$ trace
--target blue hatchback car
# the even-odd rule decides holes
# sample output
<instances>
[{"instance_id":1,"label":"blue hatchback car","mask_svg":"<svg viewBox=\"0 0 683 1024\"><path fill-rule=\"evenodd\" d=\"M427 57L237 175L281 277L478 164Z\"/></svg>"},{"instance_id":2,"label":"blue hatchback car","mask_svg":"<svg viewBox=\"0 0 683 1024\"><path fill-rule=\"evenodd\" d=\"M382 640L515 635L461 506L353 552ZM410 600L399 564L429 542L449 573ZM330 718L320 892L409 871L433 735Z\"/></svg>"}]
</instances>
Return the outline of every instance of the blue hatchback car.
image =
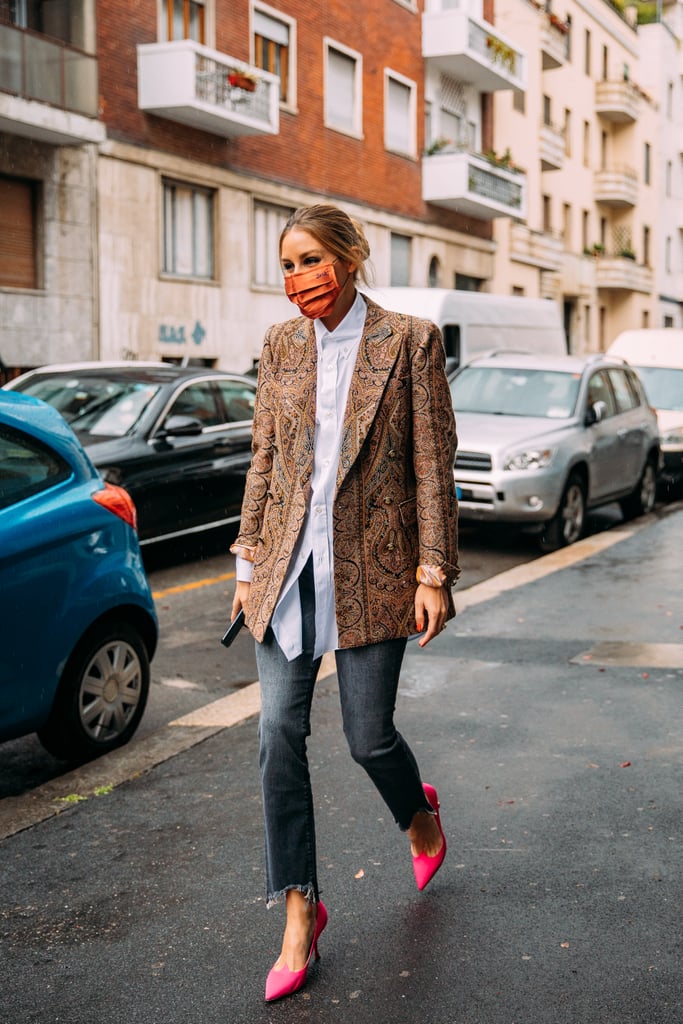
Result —
<instances>
[{"instance_id":1,"label":"blue hatchback car","mask_svg":"<svg viewBox=\"0 0 683 1024\"><path fill-rule=\"evenodd\" d=\"M138 544L135 506L125 490L104 483L66 421L55 409L41 401L20 394L0 391L0 690L0 741L34 732L52 755L74 761L95 757L127 742L138 727L146 704L150 682L150 664L157 642L157 619Z\"/></svg>"}]
</instances>

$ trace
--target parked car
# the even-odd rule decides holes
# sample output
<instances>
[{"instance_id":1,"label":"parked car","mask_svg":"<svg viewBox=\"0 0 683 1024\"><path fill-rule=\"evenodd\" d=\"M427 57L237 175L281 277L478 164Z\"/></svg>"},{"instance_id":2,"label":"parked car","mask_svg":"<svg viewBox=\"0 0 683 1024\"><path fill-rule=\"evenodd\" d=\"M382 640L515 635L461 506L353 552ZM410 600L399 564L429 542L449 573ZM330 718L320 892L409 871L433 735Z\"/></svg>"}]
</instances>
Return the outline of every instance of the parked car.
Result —
<instances>
[{"instance_id":1,"label":"parked car","mask_svg":"<svg viewBox=\"0 0 683 1024\"><path fill-rule=\"evenodd\" d=\"M239 521L246 472L251 458L251 433L256 385L255 379L222 371L160 363L110 362L45 366L16 378L5 387L41 398L59 410L71 426L105 481L125 487L137 507L140 543L144 545Z\"/></svg>"},{"instance_id":2,"label":"parked car","mask_svg":"<svg viewBox=\"0 0 683 1024\"><path fill-rule=\"evenodd\" d=\"M637 371L645 387L646 393L657 413L663 460L661 479L663 492L673 497L683 486L683 328L643 328L626 331L618 335L607 351L609 355L626 359Z\"/></svg>"},{"instance_id":3,"label":"parked car","mask_svg":"<svg viewBox=\"0 0 683 1024\"><path fill-rule=\"evenodd\" d=\"M140 723L148 696L151 662L157 642L157 619L136 536L134 504L124 489L104 483L64 419L53 408L31 397L0 391L0 618L0 742L36 731L44 746L57 757L80 760L104 753L129 741Z\"/></svg>"},{"instance_id":4,"label":"parked car","mask_svg":"<svg viewBox=\"0 0 683 1024\"><path fill-rule=\"evenodd\" d=\"M548 551L577 541L583 533L586 510L618 500L627 518L654 509L660 454L657 421L637 374L624 361L600 357L545 356L501 353L469 363L450 378L459 442L455 466L462 520L519 523L538 533L541 549Z\"/></svg>"}]
</instances>

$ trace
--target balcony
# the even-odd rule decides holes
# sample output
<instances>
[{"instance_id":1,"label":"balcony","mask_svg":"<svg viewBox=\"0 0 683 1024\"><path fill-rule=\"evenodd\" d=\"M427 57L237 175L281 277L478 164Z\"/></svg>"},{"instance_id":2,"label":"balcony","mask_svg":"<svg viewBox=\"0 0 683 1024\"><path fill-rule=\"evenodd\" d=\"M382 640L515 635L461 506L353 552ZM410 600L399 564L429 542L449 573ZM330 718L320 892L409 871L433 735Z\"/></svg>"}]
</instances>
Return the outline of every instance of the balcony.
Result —
<instances>
[{"instance_id":1,"label":"balcony","mask_svg":"<svg viewBox=\"0 0 683 1024\"><path fill-rule=\"evenodd\" d=\"M250 67L223 54L190 40L181 40L163 43L138 45L138 104L145 112L224 137L248 136L277 133L279 129L279 78L259 69ZM237 71L246 72L249 80L244 88L229 82Z\"/></svg>"},{"instance_id":2,"label":"balcony","mask_svg":"<svg viewBox=\"0 0 683 1024\"><path fill-rule=\"evenodd\" d=\"M491 220L498 217L509 216L523 219L526 215L526 176L522 173L497 164L484 156L467 151L443 151L432 155L424 156L422 162L422 193L424 201L442 206L481 220Z\"/></svg>"},{"instance_id":3,"label":"balcony","mask_svg":"<svg viewBox=\"0 0 683 1024\"><path fill-rule=\"evenodd\" d=\"M545 232L531 229L524 223L513 223L511 227L511 257L514 261L537 267L542 270L553 271L558 271L561 267L563 255L563 241L561 237L550 232Z\"/></svg>"},{"instance_id":4,"label":"balcony","mask_svg":"<svg viewBox=\"0 0 683 1024\"><path fill-rule=\"evenodd\" d=\"M627 80L605 81L596 82L595 103L596 114L606 120L616 124L629 124L635 122L638 117L641 94L633 83Z\"/></svg>"},{"instance_id":5,"label":"balcony","mask_svg":"<svg viewBox=\"0 0 683 1024\"><path fill-rule=\"evenodd\" d=\"M616 208L626 208L635 206L638 198L638 184L636 172L630 168L622 167L604 168L595 172L594 181L595 201L609 207Z\"/></svg>"},{"instance_id":6,"label":"balcony","mask_svg":"<svg viewBox=\"0 0 683 1024\"><path fill-rule=\"evenodd\" d=\"M651 293L654 286L654 278L652 269L647 266L637 264L633 259L617 256L599 256L595 262L595 281L597 289L624 291L632 291L644 293Z\"/></svg>"},{"instance_id":7,"label":"balcony","mask_svg":"<svg viewBox=\"0 0 683 1024\"><path fill-rule=\"evenodd\" d=\"M564 128L542 120L540 125L539 148L542 171L549 171L561 169L565 159L565 133Z\"/></svg>"},{"instance_id":8,"label":"balcony","mask_svg":"<svg viewBox=\"0 0 683 1024\"><path fill-rule=\"evenodd\" d=\"M96 58L59 41L9 25L0 25L0 131L55 145L73 145L104 141L105 127L98 119L98 68Z\"/></svg>"},{"instance_id":9,"label":"balcony","mask_svg":"<svg viewBox=\"0 0 683 1024\"><path fill-rule=\"evenodd\" d=\"M540 11L539 15L541 19L541 28L540 37L542 61L542 70L551 70L564 65L567 59L568 30L566 25L555 16L545 11Z\"/></svg>"},{"instance_id":10,"label":"balcony","mask_svg":"<svg viewBox=\"0 0 683 1024\"><path fill-rule=\"evenodd\" d=\"M422 17L422 57L442 73L460 81L473 84L480 93L509 89L526 90L526 70L525 55L489 23L471 13L468 0L432 0Z\"/></svg>"}]
</instances>

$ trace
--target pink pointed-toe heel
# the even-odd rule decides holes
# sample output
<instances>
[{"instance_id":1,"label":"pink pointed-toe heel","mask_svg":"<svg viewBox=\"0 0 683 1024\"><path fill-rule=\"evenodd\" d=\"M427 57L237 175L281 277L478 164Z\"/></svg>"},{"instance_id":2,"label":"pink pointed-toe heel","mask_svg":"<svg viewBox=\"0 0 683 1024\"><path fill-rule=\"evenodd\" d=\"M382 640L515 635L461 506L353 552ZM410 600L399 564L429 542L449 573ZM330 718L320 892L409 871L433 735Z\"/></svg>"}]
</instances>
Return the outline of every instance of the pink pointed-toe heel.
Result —
<instances>
[{"instance_id":1,"label":"pink pointed-toe heel","mask_svg":"<svg viewBox=\"0 0 683 1024\"><path fill-rule=\"evenodd\" d=\"M439 810L439 803L436 791L433 786L423 783L423 788L428 801L434 810L437 824L442 837L442 846L433 857L423 853L413 857L413 868L418 889L422 891L431 880L441 866L445 858L447 845L446 838L441 825Z\"/></svg>"},{"instance_id":2,"label":"pink pointed-toe heel","mask_svg":"<svg viewBox=\"0 0 683 1024\"><path fill-rule=\"evenodd\" d=\"M303 987L312 957L316 960L320 959L318 948L318 940L327 923L328 915L324 904L319 901L317 905L317 912L313 938L306 963L303 968L297 971L291 971L285 963L283 967L279 969L272 968L267 977L265 991L265 1001L274 1001L294 993Z\"/></svg>"}]
</instances>

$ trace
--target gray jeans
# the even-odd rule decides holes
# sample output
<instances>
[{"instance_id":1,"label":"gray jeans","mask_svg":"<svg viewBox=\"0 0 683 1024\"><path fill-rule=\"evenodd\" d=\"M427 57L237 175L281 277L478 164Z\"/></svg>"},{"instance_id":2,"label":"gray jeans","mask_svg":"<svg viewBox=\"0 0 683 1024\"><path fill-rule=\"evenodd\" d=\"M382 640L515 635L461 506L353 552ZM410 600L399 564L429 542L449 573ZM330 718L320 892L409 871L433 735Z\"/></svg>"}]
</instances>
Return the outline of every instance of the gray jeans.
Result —
<instances>
[{"instance_id":1,"label":"gray jeans","mask_svg":"<svg viewBox=\"0 0 683 1024\"><path fill-rule=\"evenodd\" d=\"M268 906L274 903L290 889L297 889L313 902L318 900L314 812L306 746L310 730L310 709L320 659L313 660L315 611L312 566L310 559L299 580L303 625L303 653L289 663L269 627L262 643L256 643L256 656L261 689L261 712L259 726L260 762L263 796ZM402 830L407 830L416 811L433 811L424 794L416 760L393 722L400 670L406 643L404 638L335 652L343 725L352 758L366 770Z\"/></svg>"}]
</instances>

